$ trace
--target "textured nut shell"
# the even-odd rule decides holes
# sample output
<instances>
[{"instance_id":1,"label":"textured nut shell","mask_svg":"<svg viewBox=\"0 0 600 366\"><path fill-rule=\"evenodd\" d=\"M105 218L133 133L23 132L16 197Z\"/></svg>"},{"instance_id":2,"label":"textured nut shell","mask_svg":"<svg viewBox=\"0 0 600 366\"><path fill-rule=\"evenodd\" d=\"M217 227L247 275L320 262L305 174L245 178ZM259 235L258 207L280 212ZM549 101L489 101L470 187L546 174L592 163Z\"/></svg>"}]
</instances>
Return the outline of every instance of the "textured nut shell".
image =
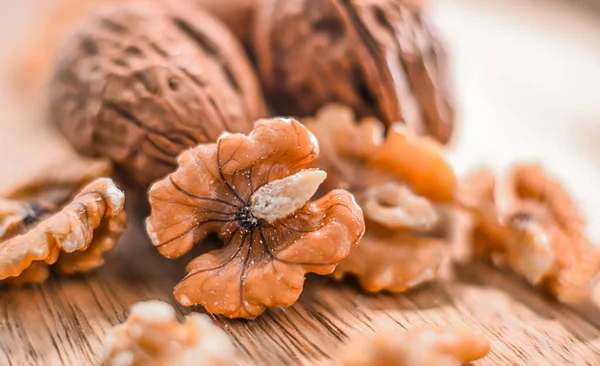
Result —
<instances>
[{"instance_id":1,"label":"textured nut shell","mask_svg":"<svg viewBox=\"0 0 600 366\"><path fill-rule=\"evenodd\" d=\"M46 277L39 274L41 261L53 265L59 258L58 269L63 273L86 272L103 264L102 254L113 247L124 228L126 219L123 209L124 195L109 178L100 178L87 185L72 201L57 213L49 217L22 235L13 236L0 243L0 281L19 276L36 262L38 269L25 272L26 276L33 281L43 281Z\"/></svg>"},{"instance_id":2,"label":"textured nut shell","mask_svg":"<svg viewBox=\"0 0 600 366\"><path fill-rule=\"evenodd\" d=\"M264 102L254 73L238 42L221 23L201 11L174 5L167 10L146 4L115 7L87 18L67 42L61 52L50 86L51 118L79 152L88 155L109 157L137 183L147 185L176 168L175 158L179 152L200 142L214 141L223 131L248 132L256 118L265 114Z\"/></svg>"},{"instance_id":3,"label":"textured nut shell","mask_svg":"<svg viewBox=\"0 0 600 366\"><path fill-rule=\"evenodd\" d=\"M132 305L131 313L126 322L113 328L107 337L104 362L107 366L122 366L127 359L127 366L191 366L195 365L212 366L224 366L234 364L235 356L235 349L227 334L212 322L207 315L194 313L185 317L185 321L181 325L177 320L174 309L168 304L157 300L152 300Z\"/></svg>"},{"instance_id":4,"label":"textured nut shell","mask_svg":"<svg viewBox=\"0 0 600 366\"><path fill-rule=\"evenodd\" d=\"M194 244L202 242L209 233L217 233L226 245L221 249L212 251L197 258L188 265L188 275L175 287L175 296L183 305L202 304L208 311L232 317L253 318L271 306L288 306L294 303L302 291L305 272L328 274L333 271L337 263L347 256L364 232L363 214L350 193L340 190L332 191L316 201L308 203L293 214L276 221L250 220L246 209L254 192L265 184L295 174L312 163L318 152L318 145L311 133L297 121L284 119L258 121L253 131L247 136L240 134L228 134L221 137L216 144L200 145L183 153L179 158L179 168L172 174L152 186L149 195L152 211L147 221L147 230L153 242L166 257L177 257L189 251Z\"/></svg>"},{"instance_id":5,"label":"textured nut shell","mask_svg":"<svg viewBox=\"0 0 600 366\"><path fill-rule=\"evenodd\" d=\"M494 181L493 176L490 172L480 171L467 180L461 189L460 200L463 206L469 208L472 213L471 223L467 222L464 228L467 232L461 239L470 240L475 253L490 256L496 264L508 266L526 278L533 284L545 285L560 301L570 303L579 301L588 296L591 288L597 284L600 267L600 250L587 239L584 232L584 223L571 199L558 182L548 177L539 166L522 164L514 167L501 179Z\"/></svg>"},{"instance_id":6,"label":"textured nut shell","mask_svg":"<svg viewBox=\"0 0 600 366\"><path fill-rule=\"evenodd\" d=\"M390 0L347 1L337 0L265 0L260 2L255 21L254 51L260 76L271 105L281 114L302 116L311 115L327 103L338 102L348 105L361 116L374 115L388 124L403 122L419 134L431 134L444 143L451 137L454 116L453 105L449 92L448 68L444 47L433 33L424 12L413 3Z\"/></svg>"},{"instance_id":7,"label":"textured nut shell","mask_svg":"<svg viewBox=\"0 0 600 366\"><path fill-rule=\"evenodd\" d=\"M441 265L448 257L449 248L446 242L441 239L415 236L405 232L381 228L375 229L373 224L367 222L367 230L358 247L354 249L346 259L340 263L332 275L336 280L340 280L347 274L352 274L357 278L361 286L368 291L377 292L384 290L394 292L403 292L436 278Z\"/></svg>"},{"instance_id":8,"label":"textured nut shell","mask_svg":"<svg viewBox=\"0 0 600 366\"><path fill-rule=\"evenodd\" d=\"M221 0L184 0L196 6L199 6L219 18L245 45L250 41L252 32L252 22L255 9L255 3L263 0L229 0L225 1Z\"/></svg>"},{"instance_id":9,"label":"textured nut shell","mask_svg":"<svg viewBox=\"0 0 600 366\"><path fill-rule=\"evenodd\" d=\"M396 333L388 332L371 336L368 340L358 339L342 349L340 356L340 365L347 366L387 365L408 366L460 366L484 357L490 352L490 342L483 334L474 332L460 331L444 331L432 329L415 329L405 333Z\"/></svg>"}]
</instances>

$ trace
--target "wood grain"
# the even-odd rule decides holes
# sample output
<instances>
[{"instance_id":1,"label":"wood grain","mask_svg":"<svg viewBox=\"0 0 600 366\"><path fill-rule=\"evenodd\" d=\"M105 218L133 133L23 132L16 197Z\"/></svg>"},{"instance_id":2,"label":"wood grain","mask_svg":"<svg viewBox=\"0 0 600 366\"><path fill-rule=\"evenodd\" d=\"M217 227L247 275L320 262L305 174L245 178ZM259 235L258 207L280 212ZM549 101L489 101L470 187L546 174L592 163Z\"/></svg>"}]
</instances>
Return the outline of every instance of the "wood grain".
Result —
<instances>
[{"instance_id":1,"label":"wood grain","mask_svg":"<svg viewBox=\"0 0 600 366\"><path fill-rule=\"evenodd\" d=\"M403 295L378 294L371 295L361 292L352 281L335 283L326 278L310 276L299 302L290 308L272 309L256 320L230 320L219 317L213 319L232 336L239 350L240 364L268 365L299 364L310 365L329 358L336 349L350 338L388 329L408 329L423 325L445 328L457 327L482 330L492 341L492 353L476 365L539 365L592 364L600 358L600 328L585 316L542 295L514 276L483 265L458 268L454 277ZM99 365L103 339L108 329L125 319L129 306L138 301L156 298L173 303L170 291L183 274L183 268L189 257L171 261L159 257L141 232L141 220L134 220L118 251L111 256L108 265L91 275L75 278L53 278L45 285L24 289L13 289L0 291L0 365ZM191 310L178 307L179 313L184 314Z\"/></svg>"},{"instance_id":2,"label":"wood grain","mask_svg":"<svg viewBox=\"0 0 600 366\"><path fill-rule=\"evenodd\" d=\"M596 136L600 136L600 105L597 91L600 75L600 16L567 1L555 0L439 0L435 15L451 42L462 109L453 160L460 171L483 160L497 167L515 159L534 158L550 164L567 181L592 222L591 229L600 233L600 196L596 193L600 162ZM479 329L492 339L492 353L475 365L600 365L600 312L593 306L575 309L560 305L509 273L480 264L458 267L444 280L403 295L363 294L352 280L337 284L325 277L309 276L298 304L286 309L272 309L254 321L214 319L232 336L239 351L240 363L265 365L314 364L329 357L351 337L362 336L384 329L408 329L422 325ZM106 266L88 276L50 279L45 285L21 289L0 289L0 365L99 365L103 343L107 330L126 319L128 308L139 300L160 299L173 303L172 288L183 275L185 265L194 255L171 261L159 256L142 233L140 201L130 194L127 205L133 220L117 251L108 257ZM30 99L24 106L11 99L6 89L0 88L0 186L6 185L72 153L54 131L42 123ZM5 69L19 38L12 35L25 29L42 0L0 3L0 51L0 69ZM180 314L201 309L177 308Z\"/></svg>"}]
</instances>

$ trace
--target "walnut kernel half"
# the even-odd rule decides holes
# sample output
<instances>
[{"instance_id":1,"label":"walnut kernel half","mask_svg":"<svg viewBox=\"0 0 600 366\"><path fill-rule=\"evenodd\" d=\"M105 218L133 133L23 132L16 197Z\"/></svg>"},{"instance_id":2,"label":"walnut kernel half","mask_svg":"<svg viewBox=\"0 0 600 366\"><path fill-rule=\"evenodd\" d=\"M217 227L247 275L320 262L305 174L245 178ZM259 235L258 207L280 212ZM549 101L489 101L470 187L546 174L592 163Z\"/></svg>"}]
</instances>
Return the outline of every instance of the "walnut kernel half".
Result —
<instances>
[{"instance_id":1,"label":"walnut kernel half","mask_svg":"<svg viewBox=\"0 0 600 366\"><path fill-rule=\"evenodd\" d=\"M257 122L254 129L248 136L240 134L224 134L213 144L200 145L181 154L178 160L179 168L162 180L155 183L149 191L151 214L147 221L147 231L153 243L164 256L171 258L180 257L195 245L203 242L210 233L217 233L225 247L199 256L187 266L188 275L175 287L175 296L182 305L202 304L209 312L234 317L252 318L262 313L267 307L292 305L302 292L305 273L329 274L357 243L364 231L363 214L351 194L342 190L333 190L313 202L308 202L327 174L317 169L307 169L319 153L317 140L303 125L292 119L276 118Z\"/></svg>"}]
</instances>

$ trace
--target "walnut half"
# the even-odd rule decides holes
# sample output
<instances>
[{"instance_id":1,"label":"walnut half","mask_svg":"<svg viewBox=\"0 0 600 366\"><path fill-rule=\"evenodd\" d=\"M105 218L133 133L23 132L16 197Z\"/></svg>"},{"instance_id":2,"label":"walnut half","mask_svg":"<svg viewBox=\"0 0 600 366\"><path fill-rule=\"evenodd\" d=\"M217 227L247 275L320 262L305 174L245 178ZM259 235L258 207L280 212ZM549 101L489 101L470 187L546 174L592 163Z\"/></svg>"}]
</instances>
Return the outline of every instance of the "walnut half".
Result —
<instances>
[{"instance_id":1,"label":"walnut half","mask_svg":"<svg viewBox=\"0 0 600 366\"><path fill-rule=\"evenodd\" d=\"M413 330L404 333L394 332L380 333L371 337L367 340L358 339L343 348L340 354L340 365L347 366L389 365L404 366L457 366L469 363L484 357L490 352L490 341L482 334L474 332L444 331L426 328Z\"/></svg>"},{"instance_id":2,"label":"walnut half","mask_svg":"<svg viewBox=\"0 0 600 366\"><path fill-rule=\"evenodd\" d=\"M147 221L147 231L153 243L164 256L171 258L179 257L190 250L193 245L203 242L210 233L216 233L224 243L224 247L199 256L187 266L188 275L175 287L175 296L182 305L202 304L209 312L233 317L253 318L262 313L267 307L292 305L302 292L305 273L330 274L339 262L347 256L365 231L362 212L351 194L343 190L333 190L317 200L308 202L327 175L319 169L307 169L318 154L318 144L313 135L300 123L292 119L277 118L258 121L250 134L224 134L213 144L200 145L181 154L178 160L179 169L154 184L149 191L151 214Z\"/></svg>"},{"instance_id":3,"label":"walnut half","mask_svg":"<svg viewBox=\"0 0 600 366\"><path fill-rule=\"evenodd\" d=\"M105 343L104 365L111 366L190 366L196 365L211 366L224 366L233 364L235 357L235 349L227 334L212 322L207 315L193 313L187 316L182 325L178 322L173 308L167 303L156 300L152 300L138 303L132 306L130 315L126 323L116 326L109 334Z\"/></svg>"},{"instance_id":4,"label":"walnut half","mask_svg":"<svg viewBox=\"0 0 600 366\"><path fill-rule=\"evenodd\" d=\"M110 165L106 162L85 162L60 165L53 169L54 174L46 172L40 177L32 181L5 192L0 200L0 284L23 284L43 282L48 276L50 264L61 273L67 274L87 272L100 266L104 263L102 255L113 248L124 229L126 224L126 216L123 210L124 202L124 195L110 178L96 178L110 173Z\"/></svg>"},{"instance_id":5,"label":"walnut half","mask_svg":"<svg viewBox=\"0 0 600 366\"><path fill-rule=\"evenodd\" d=\"M375 292L384 290L398 292L406 291L428 281L435 279L442 264L449 256L449 246L446 242L444 205L452 200L456 179L451 167L441 154L439 144L429 138L419 137L409 133L403 126L393 125L385 135L383 124L374 119L364 119L355 123L352 111L346 106L330 105L321 109L315 118L305 120L306 125L316 136L323 148L314 165L329 172L327 180L323 184L324 189L345 188L354 194L364 213L366 225L366 231L360 245L338 266L333 274L334 278L341 279L347 274L355 275L362 287L369 291Z\"/></svg>"},{"instance_id":6,"label":"walnut half","mask_svg":"<svg viewBox=\"0 0 600 366\"><path fill-rule=\"evenodd\" d=\"M561 301L569 303L577 302L587 297L591 289L598 282L600 266L600 249L588 240L584 233L585 224L572 200L559 183L551 178L537 165L520 164L515 166L506 174L497 179L491 171L483 169L475 172L463 181L459 194L459 201L467 211L467 215L462 211L457 230L457 245L467 244L469 251L476 255L491 258L498 266L507 266L526 278L532 284L544 286Z\"/></svg>"}]
</instances>

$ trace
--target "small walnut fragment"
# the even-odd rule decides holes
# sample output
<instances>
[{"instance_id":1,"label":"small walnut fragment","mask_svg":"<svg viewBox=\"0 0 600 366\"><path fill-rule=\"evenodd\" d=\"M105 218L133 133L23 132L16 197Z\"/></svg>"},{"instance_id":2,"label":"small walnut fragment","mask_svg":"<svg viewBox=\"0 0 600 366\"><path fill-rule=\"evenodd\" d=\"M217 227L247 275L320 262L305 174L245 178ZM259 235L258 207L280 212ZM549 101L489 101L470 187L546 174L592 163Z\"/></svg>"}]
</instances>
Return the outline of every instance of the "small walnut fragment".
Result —
<instances>
[{"instance_id":1,"label":"small walnut fragment","mask_svg":"<svg viewBox=\"0 0 600 366\"><path fill-rule=\"evenodd\" d=\"M419 1L375 0L263 0L258 2L254 30L254 51L261 80L270 103L280 114L305 116L314 114L327 103L334 101L347 105L361 117L374 116L389 125L398 122L405 122L412 132L431 135L445 143L452 134L454 115L447 61L444 46L430 26L427 15Z\"/></svg>"},{"instance_id":2,"label":"small walnut fragment","mask_svg":"<svg viewBox=\"0 0 600 366\"><path fill-rule=\"evenodd\" d=\"M110 178L95 178L110 174L110 166L107 161L97 162L84 162L64 164L37 178L3 193L0 202L0 284L9 284L18 285L43 282L48 277L50 264L61 273L68 274L87 272L100 266L104 263L102 255L112 249L124 229L126 222L126 216L123 210L124 195Z\"/></svg>"},{"instance_id":3,"label":"small walnut fragment","mask_svg":"<svg viewBox=\"0 0 600 366\"><path fill-rule=\"evenodd\" d=\"M212 322L207 315L193 313L187 316L182 324L178 322L174 309L167 303L156 300L152 300L138 303L132 306L130 316L126 322L115 327L108 335L105 346L105 366L191 366L195 365L212 366L224 366L233 364L235 359L235 349L227 334Z\"/></svg>"},{"instance_id":4,"label":"small walnut fragment","mask_svg":"<svg viewBox=\"0 0 600 366\"><path fill-rule=\"evenodd\" d=\"M347 366L387 365L402 366L457 366L470 363L486 356L490 349L490 342L482 333L459 331L444 331L426 328L414 330L405 333L393 332L382 333L372 336L369 340L358 339L342 349L339 353L340 365Z\"/></svg>"},{"instance_id":5,"label":"small walnut fragment","mask_svg":"<svg viewBox=\"0 0 600 366\"><path fill-rule=\"evenodd\" d=\"M321 153L314 165L328 172L328 177L321 187L327 189L342 187L353 193L363 210L367 229L360 245L338 266L333 275L337 279L341 279L347 274L354 274L366 290L374 292L384 290L398 292L404 291L435 278L441 265L449 255L449 248L445 239L446 224L444 204L452 201L456 180L452 169L440 153L438 143L430 139L412 136L401 126L394 124L384 136L384 125L374 119L366 119L356 123L349 108L336 105L329 105L321 110L314 119L305 120L306 126L314 133L322 147Z\"/></svg>"},{"instance_id":6,"label":"small walnut fragment","mask_svg":"<svg viewBox=\"0 0 600 366\"><path fill-rule=\"evenodd\" d=\"M164 256L171 258L179 257L204 240L211 233L217 233L225 247L204 254L192 261L187 268L188 274L175 288L175 296L182 305L202 304L209 312L233 317L253 318L262 313L267 307L288 306L294 303L302 291L305 273L329 274L357 243L364 231L363 214L351 194L343 190L334 190L312 202L308 202L327 175L319 169L306 169L318 155L318 144L313 135L301 124L294 120L277 118L258 121L250 135L224 134L213 144L200 145L181 154L178 160L179 167L176 171L152 186L149 192L151 214L147 221L147 231L153 243Z\"/></svg>"},{"instance_id":7,"label":"small walnut fragment","mask_svg":"<svg viewBox=\"0 0 600 366\"><path fill-rule=\"evenodd\" d=\"M457 240L465 241L473 255L491 258L498 266L507 266L526 278L531 284L544 286L562 302L570 303L577 302L587 297L592 287L596 285L600 268L600 249L588 240L585 234L585 224L572 200L560 184L548 176L539 165L520 164L513 167L506 175L496 178L492 172L484 169L477 171L463 181L459 193L458 198L463 208L467 210L467 217L457 222ZM458 246L466 243L457 242Z\"/></svg>"},{"instance_id":8,"label":"small walnut fragment","mask_svg":"<svg viewBox=\"0 0 600 366\"><path fill-rule=\"evenodd\" d=\"M142 3L117 5L95 13L88 17L68 40L60 53L49 88L52 120L77 150L84 155L108 157L136 183L147 186L176 168L176 157L180 152L201 142L214 142L223 131L249 133L255 120L266 115L262 93L255 74L240 44L224 25L198 8L192 8L174 2L167 8Z\"/></svg>"}]
</instances>

